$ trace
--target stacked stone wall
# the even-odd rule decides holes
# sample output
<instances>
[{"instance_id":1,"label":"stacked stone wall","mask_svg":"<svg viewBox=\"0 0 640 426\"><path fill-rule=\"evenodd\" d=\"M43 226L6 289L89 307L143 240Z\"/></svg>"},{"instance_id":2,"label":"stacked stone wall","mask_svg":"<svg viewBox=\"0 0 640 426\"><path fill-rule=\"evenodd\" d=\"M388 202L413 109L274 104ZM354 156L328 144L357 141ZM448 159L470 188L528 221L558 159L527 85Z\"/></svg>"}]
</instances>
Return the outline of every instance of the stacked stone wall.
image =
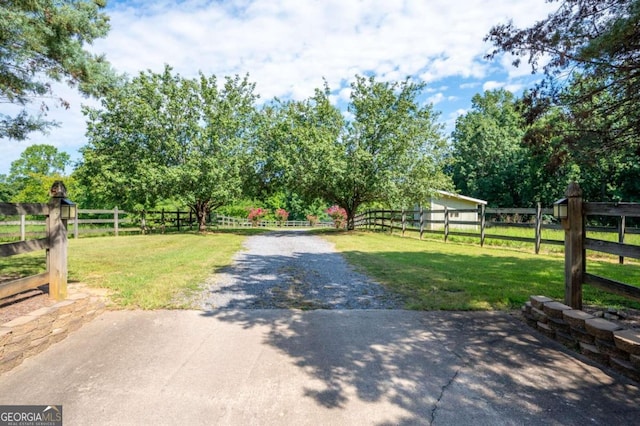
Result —
<instances>
[{"instance_id":1,"label":"stacked stone wall","mask_svg":"<svg viewBox=\"0 0 640 426\"><path fill-rule=\"evenodd\" d=\"M9 370L22 363L24 359L41 352L50 346L64 339L70 333L78 329L85 323L90 321L105 310L105 305L101 298L92 296L82 293L76 293L67 299L49 307L44 307L0 325L0 374Z\"/></svg>"},{"instance_id":2,"label":"stacked stone wall","mask_svg":"<svg viewBox=\"0 0 640 426\"><path fill-rule=\"evenodd\" d=\"M567 347L578 351L594 361L611 367L636 381L640 381L640 329L626 329L617 323L603 318L599 318L580 310L575 310L568 306L544 296L531 296L529 301L523 307L523 315L528 324L549 337L558 341Z\"/></svg>"}]
</instances>

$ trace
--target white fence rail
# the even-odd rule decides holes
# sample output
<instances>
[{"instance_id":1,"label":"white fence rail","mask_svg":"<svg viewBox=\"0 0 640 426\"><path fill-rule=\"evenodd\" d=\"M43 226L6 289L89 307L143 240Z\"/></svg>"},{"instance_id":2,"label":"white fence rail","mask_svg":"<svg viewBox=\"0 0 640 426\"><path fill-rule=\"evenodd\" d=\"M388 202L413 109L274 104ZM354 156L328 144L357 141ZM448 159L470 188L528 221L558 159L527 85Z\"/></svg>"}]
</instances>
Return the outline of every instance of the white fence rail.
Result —
<instances>
[{"instance_id":1,"label":"white fence rail","mask_svg":"<svg viewBox=\"0 0 640 426\"><path fill-rule=\"evenodd\" d=\"M122 232L141 232L140 216L115 208L110 210L106 209L80 209L75 219L68 220L69 233L77 239L80 235L93 234L111 234L118 235ZM21 214L16 216L9 216L9 220L0 220L0 239L18 239L22 242L31 237L40 237L45 235L45 217L35 219L32 215ZM179 231L197 229L195 216L190 211L155 211L145 213L145 227L147 231L156 232L163 232L170 229ZM240 218L214 214L209 217L208 226L221 228L248 227L255 226L246 218ZM273 220L262 220L257 223L258 227L276 228L307 227L312 227L310 221L292 220L282 222ZM332 227L334 222L325 221L314 223L314 227Z\"/></svg>"}]
</instances>

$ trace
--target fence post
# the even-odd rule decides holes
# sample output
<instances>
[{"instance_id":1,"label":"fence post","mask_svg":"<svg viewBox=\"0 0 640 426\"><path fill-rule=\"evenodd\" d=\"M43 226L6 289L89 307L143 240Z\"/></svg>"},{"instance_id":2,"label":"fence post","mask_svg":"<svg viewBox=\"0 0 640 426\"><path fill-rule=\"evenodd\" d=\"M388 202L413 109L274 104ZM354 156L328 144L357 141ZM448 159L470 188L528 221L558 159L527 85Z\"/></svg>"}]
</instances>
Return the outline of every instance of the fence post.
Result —
<instances>
[{"instance_id":1,"label":"fence post","mask_svg":"<svg viewBox=\"0 0 640 426\"><path fill-rule=\"evenodd\" d=\"M481 204L480 207L481 213L480 211L481 219L481 226L480 239L480 243L481 247L483 247L485 240L486 220L486 208L484 204Z\"/></svg>"},{"instance_id":2,"label":"fence post","mask_svg":"<svg viewBox=\"0 0 640 426\"><path fill-rule=\"evenodd\" d=\"M21 214L20 217L20 227L21 241L26 241L26 216L25 214Z\"/></svg>"},{"instance_id":3,"label":"fence post","mask_svg":"<svg viewBox=\"0 0 640 426\"><path fill-rule=\"evenodd\" d=\"M51 197L48 203L49 210L46 223L47 236L49 243L49 247L47 250L47 268L49 275L49 296L57 300L64 300L67 296L67 221L62 219L61 214L61 204L63 199L66 195L66 191L62 183L57 187L57 181L51 189Z\"/></svg>"},{"instance_id":4,"label":"fence post","mask_svg":"<svg viewBox=\"0 0 640 426\"><path fill-rule=\"evenodd\" d=\"M444 208L444 240L446 243L448 239L449 227L449 220L448 209L446 205Z\"/></svg>"},{"instance_id":5,"label":"fence post","mask_svg":"<svg viewBox=\"0 0 640 426\"><path fill-rule=\"evenodd\" d=\"M180 232L181 228L180 221L180 213L179 209L177 209L176 214L177 231Z\"/></svg>"},{"instance_id":6,"label":"fence post","mask_svg":"<svg viewBox=\"0 0 640 426\"><path fill-rule=\"evenodd\" d=\"M406 225L406 213L404 207L402 210L402 237L406 236L405 235Z\"/></svg>"},{"instance_id":7,"label":"fence post","mask_svg":"<svg viewBox=\"0 0 640 426\"><path fill-rule=\"evenodd\" d=\"M117 206L115 206L113 211L114 221L114 232L115 236L118 236L119 232L119 211Z\"/></svg>"},{"instance_id":8,"label":"fence post","mask_svg":"<svg viewBox=\"0 0 640 426\"><path fill-rule=\"evenodd\" d=\"M73 233L74 239L78 239L79 237L79 225L78 223L79 209L76 208L73 220Z\"/></svg>"},{"instance_id":9,"label":"fence post","mask_svg":"<svg viewBox=\"0 0 640 426\"><path fill-rule=\"evenodd\" d=\"M424 207L422 206L420 206L420 240L424 239L423 238L424 228Z\"/></svg>"},{"instance_id":10,"label":"fence post","mask_svg":"<svg viewBox=\"0 0 640 426\"><path fill-rule=\"evenodd\" d=\"M542 213L542 209L541 204L542 203L538 202L536 207L535 228L535 254L539 254L541 243L541 235Z\"/></svg>"},{"instance_id":11,"label":"fence post","mask_svg":"<svg viewBox=\"0 0 640 426\"><path fill-rule=\"evenodd\" d=\"M388 228L390 229L390 233L392 233L393 229L392 230L393 224L393 218L391 214L390 213L389 220L389 224ZM386 211L382 210L382 215L384 219L386 213L384 212Z\"/></svg>"},{"instance_id":12,"label":"fence post","mask_svg":"<svg viewBox=\"0 0 640 426\"><path fill-rule=\"evenodd\" d=\"M618 224L618 242L621 244L625 243L624 242L625 231L626 225L626 217L622 215L619 219ZM619 264L624 264L624 256L619 256Z\"/></svg>"},{"instance_id":13,"label":"fence post","mask_svg":"<svg viewBox=\"0 0 640 426\"><path fill-rule=\"evenodd\" d=\"M582 199L582 191L580 187L576 182L572 182L568 187L566 191L566 196L568 200L568 217L562 220L565 231L565 303L575 309L582 309L582 285L584 277L585 265L584 232L583 204Z\"/></svg>"}]
</instances>

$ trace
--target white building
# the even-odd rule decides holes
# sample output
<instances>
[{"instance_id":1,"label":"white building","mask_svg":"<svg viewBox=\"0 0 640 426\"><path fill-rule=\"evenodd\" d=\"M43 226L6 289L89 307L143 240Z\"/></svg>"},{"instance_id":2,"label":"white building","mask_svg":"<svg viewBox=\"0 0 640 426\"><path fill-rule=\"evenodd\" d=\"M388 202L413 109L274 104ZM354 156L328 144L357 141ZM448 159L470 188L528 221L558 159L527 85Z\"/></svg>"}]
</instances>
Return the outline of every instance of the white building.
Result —
<instances>
[{"instance_id":1,"label":"white building","mask_svg":"<svg viewBox=\"0 0 640 426\"><path fill-rule=\"evenodd\" d=\"M476 229L477 225L456 223L457 221L466 222L479 222L479 206L488 204L486 201L445 191L437 190L430 200L430 205L425 207L425 229L441 229L444 225L444 211L446 206L448 213L450 229ZM414 220L419 224L420 217L419 213L415 213ZM474 210L472 211L455 211L457 210Z\"/></svg>"}]
</instances>

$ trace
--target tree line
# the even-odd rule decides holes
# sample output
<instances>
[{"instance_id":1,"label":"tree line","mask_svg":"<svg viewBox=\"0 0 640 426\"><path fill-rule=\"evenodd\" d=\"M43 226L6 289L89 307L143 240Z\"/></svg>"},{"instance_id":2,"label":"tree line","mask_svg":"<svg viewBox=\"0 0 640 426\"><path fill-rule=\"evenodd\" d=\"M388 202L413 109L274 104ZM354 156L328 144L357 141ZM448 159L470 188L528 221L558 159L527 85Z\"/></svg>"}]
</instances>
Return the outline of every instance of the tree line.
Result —
<instances>
[{"instance_id":1,"label":"tree line","mask_svg":"<svg viewBox=\"0 0 640 426\"><path fill-rule=\"evenodd\" d=\"M182 77L167 64L162 72L144 71L132 78L117 76L102 58L85 57L84 63L96 62L83 73L59 58L52 62L38 56L28 62L32 68L38 63L53 76L70 75L90 93L100 97L100 107L83 107L87 122L87 143L81 150L82 158L65 181L77 202L94 208L118 206L131 211L149 210L164 205L187 206L194 212L202 229L210 210L240 210L258 202L270 208L287 208L293 219L316 213L333 204L346 209L350 228L357 210L374 206L405 207L425 203L435 189L453 190L487 201L491 207L529 207L538 202L548 205L561 196L568 181L579 181L587 200L639 201L640 137L637 107L640 0L567 0L559 2L558 10L530 28L518 29L510 23L493 26L486 38L496 46L489 60L511 52L517 66L526 57L533 71L543 71L543 80L519 97L501 88L475 95L470 110L457 119L453 133L446 136L433 105L423 102L425 84L407 79L396 82L378 81L375 76L354 76L347 105L341 110L331 100L332 89L326 83L307 99L298 102L274 99L261 103L249 75ZM35 193L69 167L69 157L49 145L31 146L12 164L9 176L0 176L0 201L33 201L43 196ZM25 83L20 93L8 82L28 78L30 74L16 65L30 57L28 51L16 53L23 44L4 34L0 40L0 96L9 101L23 103L43 88ZM0 137L19 139L48 125L41 116L29 121L24 111L13 117L2 115L6 127L0 127ZM78 31L100 37L107 33L99 2L74 2L75 12L86 18ZM42 4L50 15L54 4L43 0L29 3L34 9L25 16L36 20ZM2 15L20 16L20 6L2 7ZM16 32L14 38L36 35ZM35 42L55 44L55 40L40 41L36 36Z\"/></svg>"}]
</instances>

